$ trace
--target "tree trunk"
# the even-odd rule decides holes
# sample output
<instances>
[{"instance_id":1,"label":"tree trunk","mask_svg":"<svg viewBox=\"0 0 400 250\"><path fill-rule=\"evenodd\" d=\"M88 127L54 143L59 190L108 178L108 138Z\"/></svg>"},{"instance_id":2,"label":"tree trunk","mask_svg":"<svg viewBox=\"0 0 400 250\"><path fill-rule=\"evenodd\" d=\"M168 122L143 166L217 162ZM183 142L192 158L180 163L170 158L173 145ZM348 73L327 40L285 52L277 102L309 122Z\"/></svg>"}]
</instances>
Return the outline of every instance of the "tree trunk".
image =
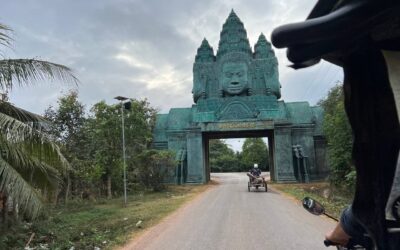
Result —
<instances>
[{"instance_id":1,"label":"tree trunk","mask_svg":"<svg viewBox=\"0 0 400 250\"><path fill-rule=\"evenodd\" d=\"M68 172L67 177L67 185L65 189L65 204L67 204L68 203L69 195L71 187L71 182L70 175Z\"/></svg>"},{"instance_id":2,"label":"tree trunk","mask_svg":"<svg viewBox=\"0 0 400 250\"><path fill-rule=\"evenodd\" d=\"M76 178L75 174L72 179L73 187L73 197L79 197L81 192L80 188L79 187L79 183L77 182L79 182L78 178Z\"/></svg>"},{"instance_id":3,"label":"tree trunk","mask_svg":"<svg viewBox=\"0 0 400 250\"><path fill-rule=\"evenodd\" d=\"M54 188L55 189L51 191L49 197L49 202L55 206L59 205L58 204L60 192L60 188L58 186Z\"/></svg>"},{"instance_id":4,"label":"tree trunk","mask_svg":"<svg viewBox=\"0 0 400 250\"><path fill-rule=\"evenodd\" d=\"M14 202L12 198L13 197L7 196L4 204L5 214L5 223L4 223L6 228L10 227L12 224L10 217L10 215L13 211L13 206Z\"/></svg>"},{"instance_id":5,"label":"tree trunk","mask_svg":"<svg viewBox=\"0 0 400 250\"><path fill-rule=\"evenodd\" d=\"M13 202L13 211L14 219L17 221L19 221L19 206L17 202Z\"/></svg>"},{"instance_id":6,"label":"tree trunk","mask_svg":"<svg viewBox=\"0 0 400 250\"><path fill-rule=\"evenodd\" d=\"M4 228L4 230L7 226L7 215L8 211L7 202L7 196L4 195L4 193L0 193L0 195L2 208L1 212L2 211L1 215L2 219L2 225Z\"/></svg>"},{"instance_id":7,"label":"tree trunk","mask_svg":"<svg viewBox=\"0 0 400 250\"><path fill-rule=\"evenodd\" d=\"M107 176L107 198L110 199L112 198L112 193L111 186L112 186L111 183L112 185L111 176L109 173Z\"/></svg>"}]
</instances>

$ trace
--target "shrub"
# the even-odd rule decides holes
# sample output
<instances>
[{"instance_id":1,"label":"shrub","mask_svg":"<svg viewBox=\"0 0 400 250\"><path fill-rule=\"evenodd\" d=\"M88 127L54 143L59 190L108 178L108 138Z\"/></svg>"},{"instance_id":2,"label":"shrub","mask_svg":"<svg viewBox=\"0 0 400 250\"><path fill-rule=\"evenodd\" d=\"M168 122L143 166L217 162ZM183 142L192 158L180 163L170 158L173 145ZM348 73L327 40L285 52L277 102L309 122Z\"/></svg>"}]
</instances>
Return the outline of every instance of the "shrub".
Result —
<instances>
[{"instance_id":1,"label":"shrub","mask_svg":"<svg viewBox=\"0 0 400 250\"><path fill-rule=\"evenodd\" d=\"M177 163L174 159L174 153L170 151L166 150L147 150L138 155L138 165L136 169L137 176L140 183L147 188L151 188L154 191L162 191L165 187L165 178L168 176L173 174L173 171Z\"/></svg>"}]
</instances>

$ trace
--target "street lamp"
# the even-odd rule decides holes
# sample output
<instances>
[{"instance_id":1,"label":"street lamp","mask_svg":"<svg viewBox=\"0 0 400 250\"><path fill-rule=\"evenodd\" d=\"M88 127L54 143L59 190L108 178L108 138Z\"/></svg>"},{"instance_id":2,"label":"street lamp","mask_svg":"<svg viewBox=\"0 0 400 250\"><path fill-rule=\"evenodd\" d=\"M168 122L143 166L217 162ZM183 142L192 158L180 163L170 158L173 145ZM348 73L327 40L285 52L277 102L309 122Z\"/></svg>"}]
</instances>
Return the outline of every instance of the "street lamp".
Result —
<instances>
[{"instance_id":1,"label":"street lamp","mask_svg":"<svg viewBox=\"0 0 400 250\"><path fill-rule=\"evenodd\" d=\"M121 104L121 108L122 124L122 138L123 164L123 174L124 192L124 203L126 206L127 202L127 194L126 167L126 159L125 144L124 125L124 108L123 101L130 99L125 97L119 96L118 96L113 99L119 100Z\"/></svg>"}]
</instances>

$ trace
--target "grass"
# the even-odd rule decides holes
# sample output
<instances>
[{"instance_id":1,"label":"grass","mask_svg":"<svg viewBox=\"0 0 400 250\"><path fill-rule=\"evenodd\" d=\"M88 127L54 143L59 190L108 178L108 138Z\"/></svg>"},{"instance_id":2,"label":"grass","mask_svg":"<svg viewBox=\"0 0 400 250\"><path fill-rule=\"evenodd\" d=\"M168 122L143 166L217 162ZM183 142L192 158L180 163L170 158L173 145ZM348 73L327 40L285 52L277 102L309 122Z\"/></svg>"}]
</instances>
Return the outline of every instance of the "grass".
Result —
<instances>
[{"instance_id":1,"label":"grass","mask_svg":"<svg viewBox=\"0 0 400 250\"><path fill-rule=\"evenodd\" d=\"M271 184L271 188L272 187L289 195L300 201L305 197L310 197L320 202L325 208L326 213L336 218L339 218L342 211L346 207L350 204L352 199L350 194L343 193L340 195L336 193L335 195L328 195L331 197L327 197L326 193L330 191L329 183L323 182L322 183L292 184Z\"/></svg>"},{"instance_id":2,"label":"grass","mask_svg":"<svg viewBox=\"0 0 400 250\"><path fill-rule=\"evenodd\" d=\"M46 218L30 223L21 223L17 226L0 235L0 249L23 249L34 232L35 236L29 245L31 248L44 249L82 249L93 249L98 246L101 249L110 249L117 245L121 245L139 234L148 228L156 224L169 214L200 193L207 189L210 185L188 186L170 186L167 191L161 192L139 192L134 195L128 197L128 205L124 207L122 198L102 201L95 203L84 203L80 202L72 203L60 208L50 209L46 212ZM137 221L142 221L140 227L136 227Z\"/></svg>"}]
</instances>

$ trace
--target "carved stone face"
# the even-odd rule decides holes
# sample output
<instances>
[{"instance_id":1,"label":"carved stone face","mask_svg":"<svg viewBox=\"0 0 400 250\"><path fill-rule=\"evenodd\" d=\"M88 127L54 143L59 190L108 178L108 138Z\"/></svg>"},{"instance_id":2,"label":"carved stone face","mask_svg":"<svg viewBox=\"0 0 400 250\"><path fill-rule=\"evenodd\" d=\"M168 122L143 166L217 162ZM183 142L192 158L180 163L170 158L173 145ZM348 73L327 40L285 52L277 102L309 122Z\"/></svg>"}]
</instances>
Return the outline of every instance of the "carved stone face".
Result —
<instances>
[{"instance_id":1,"label":"carved stone face","mask_svg":"<svg viewBox=\"0 0 400 250\"><path fill-rule=\"evenodd\" d=\"M222 70L222 87L224 92L229 94L230 95L238 95L244 92L248 87L248 75L247 77L248 68L247 64L242 62L243 63L233 63L229 62L224 64Z\"/></svg>"}]
</instances>

